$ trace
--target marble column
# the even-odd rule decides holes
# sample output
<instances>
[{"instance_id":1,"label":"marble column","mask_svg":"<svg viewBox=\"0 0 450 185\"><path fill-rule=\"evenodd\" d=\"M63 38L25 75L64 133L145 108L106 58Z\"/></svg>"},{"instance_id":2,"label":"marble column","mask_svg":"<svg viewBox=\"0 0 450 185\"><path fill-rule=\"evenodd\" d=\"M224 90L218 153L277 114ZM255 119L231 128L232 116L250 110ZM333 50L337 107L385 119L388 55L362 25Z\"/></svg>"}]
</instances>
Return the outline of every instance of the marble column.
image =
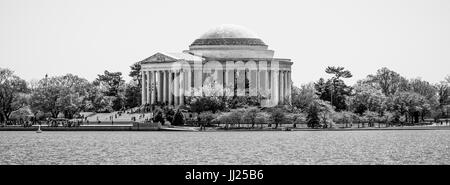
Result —
<instances>
[{"instance_id":1,"label":"marble column","mask_svg":"<svg viewBox=\"0 0 450 185\"><path fill-rule=\"evenodd\" d=\"M278 104L279 102L279 89L278 91L279 84L278 79L279 75L279 71L271 69L273 70L270 71L271 83L271 95L272 105L274 106Z\"/></svg>"},{"instance_id":2,"label":"marble column","mask_svg":"<svg viewBox=\"0 0 450 185\"><path fill-rule=\"evenodd\" d=\"M193 86L195 90L193 93L194 96L202 96L202 92L203 92L202 88L203 84L203 71L202 64L200 63L194 63L193 68L194 71L192 75L194 76Z\"/></svg>"},{"instance_id":3,"label":"marble column","mask_svg":"<svg viewBox=\"0 0 450 185\"><path fill-rule=\"evenodd\" d=\"M151 100L151 104L155 104L156 102L156 90L157 92L156 85L156 71L152 71L152 83L151 90L152 88Z\"/></svg>"},{"instance_id":4,"label":"marble column","mask_svg":"<svg viewBox=\"0 0 450 185\"><path fill-rule=\"evenodd\" d=\"M245 75L246 71L245 68L243 69L237 69L236 72L235 79L236 77L237 89L237 96L245 96L246 94L245 80L246 76Z\"/></svg>"},{"instance_id":5,"label":"marble column","mask_svg":"<svg viewBox=\"0 0 450 185\"><path fill-rule=\"evenodd\" d=\"M192 95L192 77L193 73L192 69L189 68L186 72L187 73L186 76L187 77L186 81L186 85L185 96L191 97Z\"/></svg>"},{"instance_id":6,"label":"marble column","mask_svg":"<svg viewBox=\"0 0 450 185\"><path fill-rule=\"evenodd\" d=\"M267 94L265 95L270 95L270 91L269 82L270 82L269 73L267 69L263 71L264 77L262 80L263 80L264 86L264 90Z\"/></svg>"},{"instance_id":7,"label":"marble column","mask_svg":"<svg viewBox=\"0 0 450 185\"><path fill-rule=\"evenodd\" d=\"M287 99L287 71L284 71L283 76L283 81L284 91L283 89L284 95L283 93L284 100L284 104L287 104L288 103L286 99Z\"/></svg>"},{"instance_id":8,"label":"marble column","mask_svg":"<svg viewBox=\"0 0 450 185\"><path fill-rule=\"evenodd\" d=\"M174 75L173 71L169 70L168 75L169 73L168 77L169 75L169 81L168 79L169 84L168 89L169 87L168 99L169 103L167 104L172 105L173 105L174 88L174 82L173 84Z\"/></svg>"},{"instance_id":9,"label":"marble column","mask_svg":"<svg viewBox=\"0 0 450 185\"><path fill-rule=\"evenodd\" d=\"M285 86L284 92L285 102L283 103L288 104L289 104L288 99L287 101L288 95L288 79L287 77L288 71L285 71L284 74L284 88Z\"/></svg>"},{"instance_id":10,"label":"marble column","mask_svg":"<svg viewBox=\"0 0 450 185\"><path fill-rule=\"evenodd\" d=\"M164 70L163 73L163 79L162 77L163 81L163 102L166 104L168 100L168 96L167 95L168 91L167 86L168 88L168 80L167 71Z\"/></svg>"},{"instance_id":11,"label":"marble column","mask_svg":"<svg viewBox=\"0 0 450 185\"><path fill-rule=\"evenodd\" d=\"M279 103L282 104L283 102L283 82L282 77L283 77L282 73L283 73L280 69L279 74L279 84L278 82L279 88Z\"/></svg>"},{"instance_id":12,"label":"marble column","mask_svg":"<svg viewBox=\"0 0 450 185\"><path fill-rule=\"evenodd\" d=\"M256 70L256 88L257 96L259 94L260 84L260 72L258 67Z\"/></svg>"},{"instance_id":13,"label":"marble column","mask_svg":"<svg viewBox=\"0 0 450 185\"><path fill-rule=\"evenodd\" d=\"M249 94L247 95L252 96L257 96L257 70L254 68L248 70L248 75L247 73L249 84Z\"/></svg>"},{"instance_id":14,"label":"marble column","mask_svg":"<svg viewBox=\"0 0 450 185\"><path fill-rule=\"evenodd\" d=\"M229 96L231 97L235 95L234 93L235 87L234 89L235 85L234 82L235 82L234 80L235 76L234 72L234 68L230 68L232 67L228 68L227 69L225 73L226 77L225 88L227 88L229 90L228 95Z\"/></svg>"},{"instance_id":15,"label":"marble column","mask_svg":"<svg viewBox=\"0 0 450 185\"><path fill-rule=\"evenodd\" d=\"M152 78L151 73L150 71L147 71L147 78L146 83L147 81L146 89L147 93L146 91L147 98L146 99L146 103L149 104L151 103L151 95L152 91L151 82Z\"/></svg>"},{"instance_id":16,"label":"marble column","mask_svg":"<svg viewBox=\"0 0 450 185\"><path fill-rule=\"evenodd\" d=\"M286 104L290 104L288 100L287 100L289 97L289 91L288 82L289 84L288 79L288 71L285 71L284 75L285 91L284 90L285 94L285 96L284 94L286 100L285 103Z\"/></svg>"},{"instance_id":17,"label":"marble column","mask_svg":"<svg viewBox=\"0 0 450 185\"><path fill-rule=\"evenodd\" d=\"M146 102L146 89L145 85L146 85L145 75L145 71L141 71L141 105L144 105Z\"/></svg>"},{"instance_id":18,"label":"marble column","mask_svg":"<svg viewBox=\"0 0 450 185\"><path fill-rule=\"evenodd\" d=\"M174 106L178 106L179 104L179 96L180 90L179 85L180 87L179 78L179 71L176 71L174 75Z\"/></svg>"},{"instance_id":19,"label":"marble column","mask_svg":"<svg viewBox=\"0 0 450 185\"><path fill-rule=\"evenodd\" d=\"M291 106L292 102L292 96L291 92L292 88L291 71L287 71L287 88L288 104L290 104Z\"/></svg>"},{"instance_id":20,"label":"marble column","mask_svg":"<svg viewBox=\"0 0 450 185\"><path fill-rule=\"evenodd\" d=\"M185 87L185 74L184 70L180 70L179 78L180 90L179 101L179 105L184 105L184 101Z\"/></svg>"},{"instance_id":21,"label":"marble column","mask_svg":"<svg viewBox=\"0 0 450 185\"><path fill-rule=\"evenodd\" d=\"M157 86L157 99L158 97L157 101L160 103L164 102L163 101L163 74L162 72L164 71L157 71L157 77L158 75L157 81L158 79Z\"/></svg>"}]
</instances>

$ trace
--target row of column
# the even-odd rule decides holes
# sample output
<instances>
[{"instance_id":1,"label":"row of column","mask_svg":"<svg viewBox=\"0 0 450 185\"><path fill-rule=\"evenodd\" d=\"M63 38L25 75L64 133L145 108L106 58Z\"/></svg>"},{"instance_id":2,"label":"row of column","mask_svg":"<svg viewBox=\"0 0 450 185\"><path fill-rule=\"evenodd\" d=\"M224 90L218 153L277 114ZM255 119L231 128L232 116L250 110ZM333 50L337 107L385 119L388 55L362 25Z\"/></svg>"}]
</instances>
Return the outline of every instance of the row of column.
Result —
<instances>
[{"instance_id":1,"label":"row of column","mask_svg":"<svg viewBox=\"0 0 450 185\"><path fill-rule=\"evenodd\" d=\"M238 89L244 89L243 91L232 92L231 96L237 95L238 96L255 96L259 93L268 92L264 95L271 98L262 103L267 105L286 104L291 104L291 74L290 70L283 70L273 71L269 70L253 71L255 70L245 71L244 75L237 75L237 71L223 71L220 83L223 83L223 88L228 88L233 90ZM142 104L148 104L163 103L176 106L185 104L185 97L193 96L192 87L192 79L194 72L190 70L179 70L175 71L169 70L162 70L158 71L142 71ZM201 76L197 75L194 76L194 80L204 81L203 71ZM249 80L248 88L253 90L245 93L245 79Z\"/></svg>"},{"instance_id":2,"label":"row of column","mask_svg":"<svg viewBox=\"0 0 450 185\"><path fill-rule=\"evenodd\" d=\"M165 103L171 105L183 105L185 102L185 87L187 82L183 79L184 73L182 70L176 71L165 70L163 71L141 71L142 79L142 104L146 104Z\"/></svg>"}]
</instances>

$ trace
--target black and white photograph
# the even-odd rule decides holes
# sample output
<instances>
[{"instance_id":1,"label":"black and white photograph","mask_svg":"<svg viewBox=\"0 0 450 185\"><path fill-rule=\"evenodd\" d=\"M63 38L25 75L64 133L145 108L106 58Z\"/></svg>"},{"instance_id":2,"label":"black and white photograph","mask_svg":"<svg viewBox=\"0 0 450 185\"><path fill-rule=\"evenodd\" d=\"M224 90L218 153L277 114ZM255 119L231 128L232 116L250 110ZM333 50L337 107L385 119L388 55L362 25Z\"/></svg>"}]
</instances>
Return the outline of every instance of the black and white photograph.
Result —
<instances>
[{"instance_id":1,"label":"black and white photograph","mask_svg":"<svg viewBox=\"0 0 450 185\"><path fill-rule=\"evenodd\" d=\"M272 1L239 0L0 0L0 169L16 166L142 166L155 169L153 179L172 170L169 176L187 183L259 183L290 167L339 166L444 166L450 165L450 0L282 0ZM321 170L324 175L342 170ZM287 174L285 178L295 178Z\"/></svg>"}]
</instances>

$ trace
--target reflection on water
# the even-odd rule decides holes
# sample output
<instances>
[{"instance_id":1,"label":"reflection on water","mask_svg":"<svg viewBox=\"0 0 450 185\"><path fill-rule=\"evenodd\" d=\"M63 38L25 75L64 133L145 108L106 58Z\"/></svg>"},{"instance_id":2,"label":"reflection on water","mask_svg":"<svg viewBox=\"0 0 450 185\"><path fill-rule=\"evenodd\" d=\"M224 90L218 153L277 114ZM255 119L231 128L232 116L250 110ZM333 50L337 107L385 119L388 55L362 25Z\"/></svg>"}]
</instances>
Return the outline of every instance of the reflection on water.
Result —
<instances>
[{"instance_id":1,"label":"reflection on water","mask_svg":"<svg viewBox=\"0 0 450 185\"><path fill-rule=\"evenodd\" d=\"M0 164L450 164L450 130L409 130L407 131L336 131L260 132L103 132L46 132L39 134L32 132L0 132Z\"/></svg>"}]
</instances>

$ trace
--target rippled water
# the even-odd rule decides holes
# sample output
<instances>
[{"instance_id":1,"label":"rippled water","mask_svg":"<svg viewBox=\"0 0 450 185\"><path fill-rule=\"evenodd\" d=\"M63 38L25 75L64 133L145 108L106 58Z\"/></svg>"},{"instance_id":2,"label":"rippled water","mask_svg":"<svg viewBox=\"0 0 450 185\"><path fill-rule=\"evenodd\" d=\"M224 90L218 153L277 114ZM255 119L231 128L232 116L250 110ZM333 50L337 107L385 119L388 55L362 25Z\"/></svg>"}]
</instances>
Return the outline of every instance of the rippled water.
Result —
<instances>
[{"instance_id":1,"label":"rippled water","mask_svg":"<svg viewBox=\"0 0 450 185\"><path fill-rule=\"evenodd\" d=\"M249 132L46 132L39 134L32 132L0 132L0 164L450 164L450 130L404 130L402 131L313 131L279 132L275 131Z\"/></svg>"}]
</instances>

